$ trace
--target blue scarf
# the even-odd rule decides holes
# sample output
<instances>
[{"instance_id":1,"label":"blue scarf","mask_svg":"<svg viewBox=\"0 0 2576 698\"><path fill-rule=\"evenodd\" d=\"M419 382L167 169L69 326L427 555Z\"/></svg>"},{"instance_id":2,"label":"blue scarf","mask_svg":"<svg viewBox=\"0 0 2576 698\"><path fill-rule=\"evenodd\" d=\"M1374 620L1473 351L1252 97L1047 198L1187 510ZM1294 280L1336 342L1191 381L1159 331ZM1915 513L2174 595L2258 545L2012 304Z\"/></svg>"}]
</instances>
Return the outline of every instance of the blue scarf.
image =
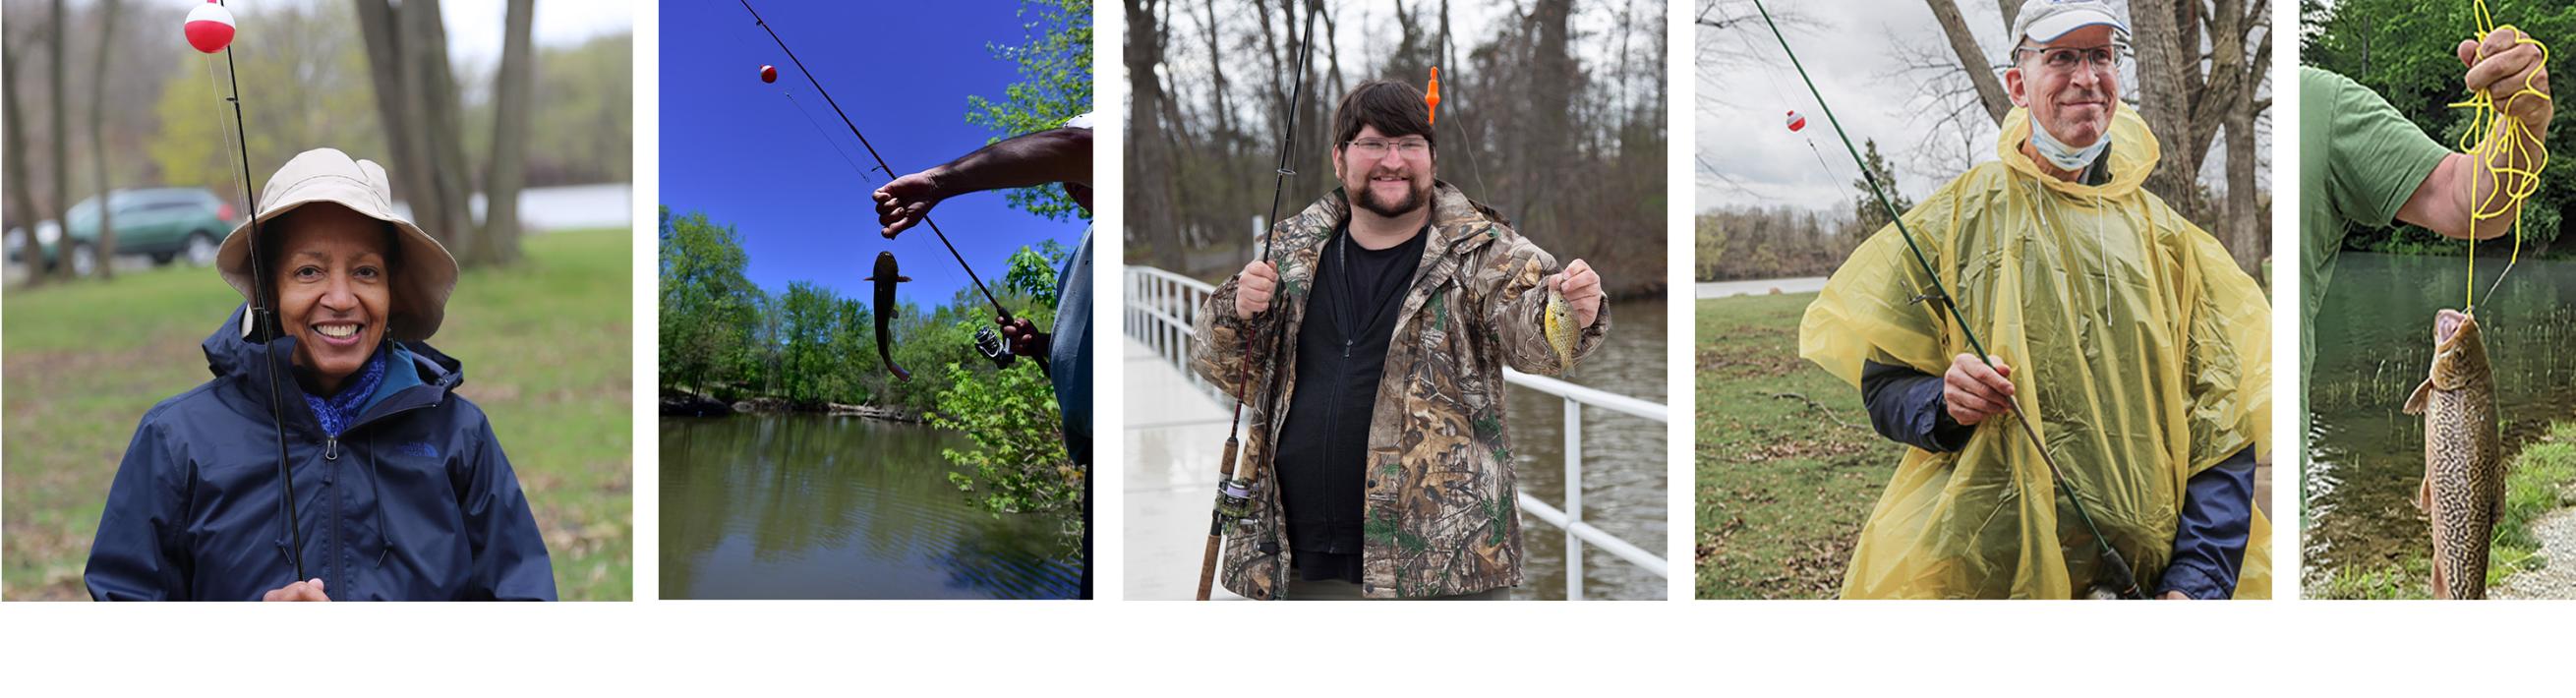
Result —
<instances>
[{"instance_id":1,"label":"blue scarf","mask_svg":"<svg viewBox=\"0 0 2576 698\"><path fill-rule=\"evenodd\" d=\"M326 398L305 393L304 398L328 436L336 438L357 418L381 384L386 374L388 363L386 345L380 345L367 362L336 395Z\"/></svg>"}]
</instances>

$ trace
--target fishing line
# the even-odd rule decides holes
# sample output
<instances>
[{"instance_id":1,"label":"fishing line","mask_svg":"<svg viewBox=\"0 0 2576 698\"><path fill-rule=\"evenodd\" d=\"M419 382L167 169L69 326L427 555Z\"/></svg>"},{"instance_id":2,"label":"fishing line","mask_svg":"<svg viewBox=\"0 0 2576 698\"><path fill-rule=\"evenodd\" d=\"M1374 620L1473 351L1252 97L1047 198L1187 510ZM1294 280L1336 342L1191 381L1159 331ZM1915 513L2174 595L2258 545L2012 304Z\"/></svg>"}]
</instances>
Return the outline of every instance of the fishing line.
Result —
<instances>
[{"instance_id":1,"label":"fishing line","mask_svg":"<svg viewBox=\"0 0 2576 698\"><path fill-rule=\"evenodd\" d=\"M2491 297L2517 263L2523 235L2522 203L2537 192L2550 156L2547 146L2528 125L2508 114L2522 99L2531 98L2554 102L2550 95L2537 88L2538 69L2526 73L2522 88L2505 98L2501 109L2491 88L2478 91L2466 100L2446 105L2451 108L2472 110L2470 123L2457 142L2458 150L2476 159L2478 172L2496 184L2496 190L2479 196L2477 177L2472 177L2468 264L2464 313L2474 316L2477 231L2481 224L2513 212L2513 246L2508 265L2488 289ZM2496 26L2487 0L2472 0L2477 27L2478 59L2484 59L2484 40L2500 29L2513 29L2518 37L2514 44L2534 46L2541 52L2540 66L2546 66L2550 53L2546 45L2511 25ZM2481 152L2492 136L2501 133L2506 141L2494 144L2503 154ZM2521 178L2516 185L2506 188L2506 175ZM2492 211L2487 210L2500 196L2506 201ZM2528 167L2514 167L2517 162L2528 163Z\"/></svg>"},{"instance_id":2,"label":"fishing line","mask_svg":"<svg viewBox=\"0 0 2576 698\"><path fill-rule=\"evenodd\" d=\"M2033 448L2041 457L2056 484L2096 543L2113 587L2122 598L2143 598L2125 561L2098 528L2030 420L2023 414L2017 397L2005 404ZM1993 360L1966 320L1959 316L1952 296L1904 223L1902 213L1894 207L1873 175L1864 165L1860 170L1873 194L1886 210L1919 267L1933 287L1933 292L1918 298L1948 309L1948 313L1980 361L1992 368ZM1857 162L1865 162L1831 108L1789 45L1780 29L1760 0L1752 0L1842 142Z\"/></svg>"},{"instance_id":3,"label":"fishing line","mask_svg":"<svg viewBox=\"0 0 2576 698\"><path fill-rule=\"evenodd\" d=\"M1827 174L1829 179L1838 181L1839 175L1832 172L1832 168L1823 156L1811 137L1800 134L1800 138L1809 148L1817 163ZM1758 56L1763 53L1744 35L1724 31L1729 28L1720 22L1708 22L1703 19L1700 24L1737 37L1747 49L1748 55ZM1772 73L1766 70L1749 71L1760 74L1771 87L1775 98L1780 103L1789 103L1788 93L1780 84Z\"/></svg>"},{"instance_id":4,"label":"fishing line","mask_svg":"<svg viewBox=\"0 0 2576 698\"><path fill-rule=\"evenodd\" d=\"M862 182L874 183L875 179L868 175L869 170L858 165L835 136L822 127L818 119L795 97L791 88L781 87L780 91L805 118L823 140L829 143L851 169L859 175ZM763 52L742 35L737 26L727 32L749 53L756 55Z\"/></svg>"}]
</instances>

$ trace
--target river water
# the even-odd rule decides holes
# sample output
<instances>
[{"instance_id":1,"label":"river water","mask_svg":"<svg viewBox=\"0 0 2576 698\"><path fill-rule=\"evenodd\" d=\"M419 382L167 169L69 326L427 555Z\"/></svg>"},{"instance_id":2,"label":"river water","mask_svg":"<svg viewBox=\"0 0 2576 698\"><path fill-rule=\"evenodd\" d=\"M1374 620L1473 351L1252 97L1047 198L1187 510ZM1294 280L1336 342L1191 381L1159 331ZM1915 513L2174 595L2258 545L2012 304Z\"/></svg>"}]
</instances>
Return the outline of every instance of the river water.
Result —
<instances>
[{"instance_id":1,"label":"river water","mask_svg":"<svg viewBox=\"0 0 2576 698\"><path fill-rule=\"evenodd\" d=\"M1665 424L1599 408L1585 408L1582 440L1584 520L1660 557L1667 543L1668 437ZM1617 302L1611 306L1612 327L1604 344L1566 377L1569 382L1655 403L1668 403L1666 302L1659 299ZM1508 422L1518 481L1521 490L1560 510L1564 504L1564 418L1561 398L1516 386L1511 389ZM1566 599L1564 533L1524 512L1525 582L1514 594L1517 599ZM1584 582L1586 599L1666 599L1666 581L1594 546L1586 545Z\"/></svg>"},{"instance_id":2,"label":"river water","mask_svg":"<svg viewBox=\"0 0 2576 698\"><path fill-rule=\"evenodd\" d=\"M2430 551L2428 525L2411 503L2423 477L2422 418L2401 413L2404 401L2430 370L2433 317L2439 308L2458 308L2466 294L2466 262L2460 255L2402 256L2345 252L2314 324L2316 352L2307 388L2313 419L2306 450L2310 461L2303 482L2305 579L2314 585L2338 568L2378 569ZM2550 421L2576 418L2576 262L2523 259L2494 293L2487 291L2504 260L2481 258L2478 317L2494 368L2506 455L2517 453L2526 441L2545 434Z\"/></svg>"},{"instance_id":3,"label":"river water","mask_svg":"<svg viewBox=\"0 0 2576 698\"><path fill-rule=\"evenodd\" d=\"M661 598L674 599L978 599L1072 598L1079 592L1079 540L1062 534L1066 520L1055 515L992 515L971 504L945 477L952 470L939 451L970 446L964 437L925 426L849 417L791 414L661 419Z\"/></svg>"}]
</instances>

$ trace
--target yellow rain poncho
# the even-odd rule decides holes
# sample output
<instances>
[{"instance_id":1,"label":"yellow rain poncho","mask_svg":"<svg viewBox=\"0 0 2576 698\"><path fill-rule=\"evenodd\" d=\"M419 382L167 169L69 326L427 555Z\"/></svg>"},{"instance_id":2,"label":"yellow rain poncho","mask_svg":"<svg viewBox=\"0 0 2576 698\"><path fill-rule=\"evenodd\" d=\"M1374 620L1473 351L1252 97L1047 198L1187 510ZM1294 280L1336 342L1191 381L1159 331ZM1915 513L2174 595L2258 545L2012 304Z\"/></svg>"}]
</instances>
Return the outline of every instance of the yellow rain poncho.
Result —
<instances>
[{"instance_id":1,"label":"yellow rain poncho","mask_svg":"<svg viewBox=\"0 0 2576 698\"><path fill-rule=\"evenodd\" d=\"M1954 296L1957 313L2012 372L2017 398L2104 535L2130 561L2143 592L2150 593L2168 563L2187 478L2250 446L2269 453L2270 332L2267 299L2216 240L2139 186L2160 157L2160 147L2141 119L2124 108L2113 119L2109 184L2091 187L2044 176L2018 148L2032 128L2026 111L2009 114L1998 142L2001 161L1975 166L1905 214L1903 219ZM1909 449L1863 530L1842 589L1844 598L2076 598L2093 583L2100 556L2032 444L2008 414L1980 423L1963 449L1949 454ZM1893 225L1868 239L1839 269L1802 319L1800 354L1857 387L1865 360L1943 375L1956 355L1973 352L1952 318L1917 297L1933 288ZM2255 510L2236 598L2269 598L2271 527Z\"/></svg>"}]
</instances>

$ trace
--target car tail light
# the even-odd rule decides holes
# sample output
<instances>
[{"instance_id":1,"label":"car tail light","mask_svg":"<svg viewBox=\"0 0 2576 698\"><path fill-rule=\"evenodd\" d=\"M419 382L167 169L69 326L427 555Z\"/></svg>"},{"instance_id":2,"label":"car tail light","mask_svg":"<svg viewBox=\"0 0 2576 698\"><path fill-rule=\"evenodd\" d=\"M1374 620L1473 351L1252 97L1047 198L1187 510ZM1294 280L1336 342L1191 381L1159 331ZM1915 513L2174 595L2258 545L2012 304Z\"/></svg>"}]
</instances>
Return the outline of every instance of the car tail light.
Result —
<instances>
[{"instance_id":1,"label":"car tail light","mask_svg":"<svg viewBox=\"0 0 2576 698\"><path fill-rule=\"evenodd\" d=\"M235 222L235 210L227 203L219 202L216 214L219 219L226 222Z\"/></svg>"}]
</instances>

